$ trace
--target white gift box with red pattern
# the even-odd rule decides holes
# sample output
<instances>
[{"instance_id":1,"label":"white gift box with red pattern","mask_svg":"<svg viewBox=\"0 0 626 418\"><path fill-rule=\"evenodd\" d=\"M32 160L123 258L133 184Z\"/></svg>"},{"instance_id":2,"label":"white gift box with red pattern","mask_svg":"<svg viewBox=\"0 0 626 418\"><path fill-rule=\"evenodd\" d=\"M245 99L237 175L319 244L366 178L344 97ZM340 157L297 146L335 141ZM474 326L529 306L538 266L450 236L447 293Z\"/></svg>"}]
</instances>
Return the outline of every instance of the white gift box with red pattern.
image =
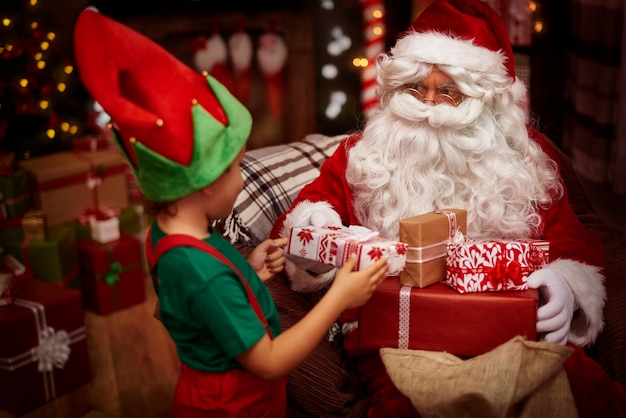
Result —
<instances>
[{"instance_id":1,"label":"white gift box with red pattern","mask_svg":"<svg viewBox=\"0 0 626 418\"><path fill-rule=\"evenodd\" d=\"M536 240L458 240L460 241L447 243L446 270L446 283L461 293L473 292L523 290L528 288L527 279L530 274L548 262L549 250L549 242Z\"/></svg>"},{"instance_id":2,"label":"white gift box with red pattern","mask_svg":"<svg viewBox=\"0 0 626 418\"><path fill-rule=\"evenodd\" d=\"M396 277L404 269L406 262L407 244L379 237L377 233L366 228L357 226L345 227L326 227L304 226L305 227L291 227L287 252L292 257L298 257L324 264L340 267L345 263L351 254L356 254L358 259L355 270L362 270L382 258L386 258L388 263L387 275Z\"/></svg>"}]
</instances>

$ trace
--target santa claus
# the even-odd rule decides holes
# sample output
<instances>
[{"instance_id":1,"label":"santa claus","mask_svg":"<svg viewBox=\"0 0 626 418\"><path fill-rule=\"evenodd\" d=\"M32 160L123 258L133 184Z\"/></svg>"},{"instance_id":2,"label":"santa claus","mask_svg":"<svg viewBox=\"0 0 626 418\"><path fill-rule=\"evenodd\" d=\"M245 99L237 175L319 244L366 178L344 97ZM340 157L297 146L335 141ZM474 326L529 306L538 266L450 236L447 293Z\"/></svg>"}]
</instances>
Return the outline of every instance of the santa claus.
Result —
<instances>
[{"instance_id":1,"label":"santa claus","mask_svg":"<svg viewBox=\"0 0 626 418\"><path fill-rule=\"evenodd\" d=\"M537 313L537 331L549 342L582 346L592 343L603 328L603 309L605 298L602 246L598 237L580 223L568 202L567 193L559 173L557 154L544 136L530 126L527 108L527 92L523 81L516 77L513 52L505 29L497 13L483 2L476 0L437 0L421 13L389 52L381 54L377 60L378 108L362 131L347 138L323 165L319 177L301 191L290 210L277 219L271 236L288 236L290 227L301 225L363 225L390 239L398 239L399 220L434 210L454 207L467 209L467 236L472 239L495 238L541 239L550 241L550 263L529 277L529 286L540 290L543 302ZM332 280L335 272L327 267L299 259L286 262L286 270L294 290L303 292L320 291Z\"/></svg>"}]
</instances>

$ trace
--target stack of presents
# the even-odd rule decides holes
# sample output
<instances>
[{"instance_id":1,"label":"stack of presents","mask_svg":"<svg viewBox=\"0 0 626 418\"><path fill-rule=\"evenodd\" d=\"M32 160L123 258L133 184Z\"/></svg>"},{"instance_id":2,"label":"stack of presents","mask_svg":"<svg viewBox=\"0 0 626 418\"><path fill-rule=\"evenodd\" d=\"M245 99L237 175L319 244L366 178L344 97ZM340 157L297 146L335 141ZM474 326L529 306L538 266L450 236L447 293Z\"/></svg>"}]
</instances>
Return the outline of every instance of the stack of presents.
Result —
<instances>
[{"instance_id":1,"label":"stack of presents","mask_svg":"<svg viewBox=\"0 0 626 418\"><path fill-rule=\"evenodd\" d=\"M538 301L538 291L527 288L528 275L549 261L549 242L533 240L471 240L465 238L467 218L466 210L448 209L423 214L400 221L399 242L392 241L351 228L321 228L309 226L291 228L287 251L290 257L300 257L340 267L350 254L357 254L358 260L357 269L367 266L384 256L389 260L388 275L364 306L344 317L344 321L358 321L358 326L346 335L344 345L350 354L358 355L376 352L383 347L443 351L462 357L470 357L483 354L519 335L531 340L536 340L536 313Z\"/></svg>"},{"instance_id":2,"label":"stack of presents","mask_svg":"<svg viewBox=\"0 0 626 418\"><path fill-rule=\"evenodd\" d=\"M143 250L145 229L141 211L135 206L129 193L128 166L119 152L97 137L88 137L76 142L75 149L16 162L12 155L0 155L0 340L0 409L19 416L88 382L91 378L85 328L85 309L100 315L107 315L145 301L146 267Z\"/></svg>"}]
</instances>

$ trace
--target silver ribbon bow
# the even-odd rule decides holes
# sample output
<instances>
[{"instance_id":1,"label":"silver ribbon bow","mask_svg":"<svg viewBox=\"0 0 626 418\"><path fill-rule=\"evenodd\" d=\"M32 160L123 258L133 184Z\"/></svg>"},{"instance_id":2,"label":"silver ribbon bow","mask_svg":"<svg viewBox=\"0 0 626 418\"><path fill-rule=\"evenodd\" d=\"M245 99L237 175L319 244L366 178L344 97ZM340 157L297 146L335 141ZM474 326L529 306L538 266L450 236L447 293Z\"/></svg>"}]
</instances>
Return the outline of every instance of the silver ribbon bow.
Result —
<instances>
[{"instance_id":1,"label":"silver ribbon bow","mask_svg":"<svg viewBox=\"0 0 626 418\"><path fill-rule=\"evenodd\" d=\"M41 332L39 345L33 349L33 354L38 363L38 371L43 372L51 372L54 367L63 368L70 355L71 350L69 346L70 342L70 338L66 331L55 332L52 327L47 327Z\"/></svg>"}]
</instances>

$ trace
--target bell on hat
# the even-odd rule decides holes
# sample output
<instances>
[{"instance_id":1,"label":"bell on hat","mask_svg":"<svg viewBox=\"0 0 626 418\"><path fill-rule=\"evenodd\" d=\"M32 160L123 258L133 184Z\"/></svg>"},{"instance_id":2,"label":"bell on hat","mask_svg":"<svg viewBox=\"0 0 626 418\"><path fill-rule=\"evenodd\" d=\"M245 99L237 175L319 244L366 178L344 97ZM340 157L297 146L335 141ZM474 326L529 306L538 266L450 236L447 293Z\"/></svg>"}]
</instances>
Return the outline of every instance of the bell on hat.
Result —
<instances>
[{"instance_id":1,"label":"bell on hat","mask_svg":"<svg viewBox=\"0 0 626 418\"><path fill-rule=\"evenodd\" d=\"M210 76L205 77L187 66L149 38L101 14L92 7L80 12L74 30L74 52L79 73L87 90L111 117L115 128L116 143L131 166L145 196L152 201L172 201L210 185L230 166L245 144L251 131L252 119L249 111L218 82Z\"/></svg>"},{"instance_id":2,"label":"bell on hat","mask_svg":"<svg viewBox=\"0 0 626 418\"><path fill-rule=\"evenodd\" d=\"M513 52L510 41L502 20L496 11L483 1L479 0L435 0L414 20L403 38L399 40L391 51L394 56L415 56L419 61L435 64L454 65L477 71L494 74L507 75L514 80L516 78Z\"/></svg>"}]
</instances>

